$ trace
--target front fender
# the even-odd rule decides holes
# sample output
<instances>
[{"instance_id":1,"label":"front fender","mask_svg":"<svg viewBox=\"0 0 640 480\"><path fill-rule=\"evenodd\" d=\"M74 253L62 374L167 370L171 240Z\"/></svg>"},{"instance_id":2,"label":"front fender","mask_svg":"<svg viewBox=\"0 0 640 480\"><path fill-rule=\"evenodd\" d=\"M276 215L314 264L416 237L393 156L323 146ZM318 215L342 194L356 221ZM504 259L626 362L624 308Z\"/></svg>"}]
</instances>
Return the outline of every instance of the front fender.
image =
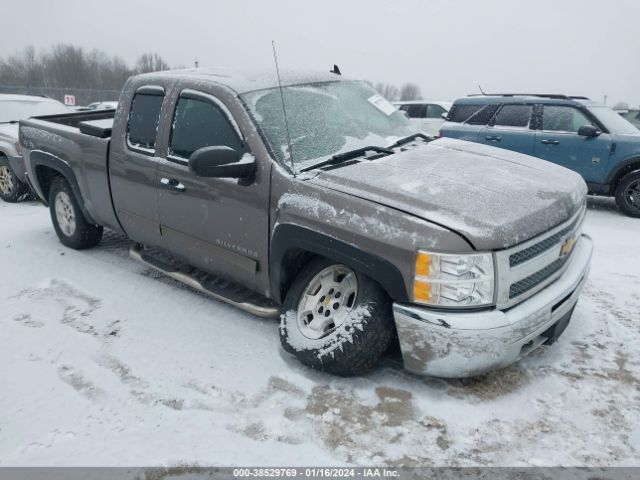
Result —
<instances>
[{"instance_id":1,"label":"front fender","mask_svg":"<svg viewBox=\"0 0 640 480\"><path fill-rule=\"evenodd\" d=\"M281 302L285 294L285 289L290 279L286 278L286 254L293 250L300 250L325 257L347 265L371 278L380 284L392 299L401 302L409 302L402 273L390 262L372 253L366 252L352 245L326 235L295 225L277 225L271 240L270 268L271 291L276 301Z\"/></svg>"},{"instance_id":2,"label":"front fender","mask_svg":"<svg viewBox=\"0 0 640 480\"><path fill-rule=\"evenodd\" d=\"M633 155L635 156L628 157L621 161L615 164L608 174L605 183L610 185L614 188L615 183L624 175L630 172L630 171L640 169L640 155Z\"/></svg>"}]
</instances>

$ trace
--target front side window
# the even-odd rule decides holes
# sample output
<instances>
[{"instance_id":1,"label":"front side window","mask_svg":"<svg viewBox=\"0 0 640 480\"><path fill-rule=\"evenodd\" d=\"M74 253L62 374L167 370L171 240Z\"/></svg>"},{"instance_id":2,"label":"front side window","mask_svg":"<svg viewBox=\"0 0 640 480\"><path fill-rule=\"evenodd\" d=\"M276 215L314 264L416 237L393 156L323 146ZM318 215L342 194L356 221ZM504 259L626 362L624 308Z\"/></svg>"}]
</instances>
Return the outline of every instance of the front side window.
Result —
<instances>
[{"instance_id":1,"label":"front side window","mask_svg":"<svg viewBox=\"0 0 640 480\"><path fill-rule=\"evenodd\" d=\"M447 112L444 108L439 105L432 104L428 106L427 114L427 118L438 118L438 119L442 118L442 114Z\"/></svg>"},{"instance_id":2,"label":"front side window","mask_svg":"<svg viewBox=\"0 0 640 480\"><path fill-rule=\"evenodd\" d=\"M227 146L243 154L244 148L243 144L226 114L211 101L187 97L180 97L177 103L172 130L169 155L183 159L188 160L194 151L209 146Z\"/></svg>"},{"instance_id":3,"label":"front side window","mask_svg":"<svg viewBox=\"0 0 640 480\"><path fill-rule=\"evenodd\" d=\"M128 123L127 134L127 138L129 146L134 148L141 149L149 153L153 153L155 151L160 112L164 96L160 94L150 93L136 93L133 100Z\"/></svg>"},{"instance_id":4,"label":"front side window","mask_svg":"<svg viewBox=\"0 0 640 480\"><path fill-rule=\"evenodd\" d=\"M427 117L427 105L419 104L408 104L406 110L409 118L419 118L419 119Z\"/></svg>"},{"instance_id":5,"label":"front side window","mask_svg":"<svg viewBox=\"0 0 640 480\"><path fill-rule=\"evenodd\" d=\"M524 128L528 127L533 110L533 105L512 105L508 104L503 106L496 116L494 125L497 126Z\"/></svg>"},{"instance_id":6,"label":"front side window","mask_svg":"<svg viewBox=\"0 0 640 480\"><path fill-rule=\"evenodd\" d=\"M575 108L566 106L545 106L543 107L542 126L542 130L549 131L557 131L577 133L580 127L592 124L591 120L579 110Z\"/></svg>"}]
</instances>

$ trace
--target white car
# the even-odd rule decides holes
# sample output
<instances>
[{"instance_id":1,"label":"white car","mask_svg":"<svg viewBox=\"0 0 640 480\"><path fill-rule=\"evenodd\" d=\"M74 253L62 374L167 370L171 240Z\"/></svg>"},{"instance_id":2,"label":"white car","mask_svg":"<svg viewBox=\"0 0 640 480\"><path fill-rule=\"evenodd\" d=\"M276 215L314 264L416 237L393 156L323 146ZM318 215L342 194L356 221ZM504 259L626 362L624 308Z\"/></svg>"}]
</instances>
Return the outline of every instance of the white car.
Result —
<instances>
[{"instance_id":1,"label":"white car","mask_svg":"<svg viewBox=\"0 0 640 480\"><path fill-rule=\"evenodd\" d=\"M452 106L452 102L442 101L420 100L416 101L402 101L393 103L398 109L405 112L411 123L415 124L419 128L428 135L432 136L436 136L440 127L445 121L443 115L446 115Z\"/></svg>"}]
</instances>

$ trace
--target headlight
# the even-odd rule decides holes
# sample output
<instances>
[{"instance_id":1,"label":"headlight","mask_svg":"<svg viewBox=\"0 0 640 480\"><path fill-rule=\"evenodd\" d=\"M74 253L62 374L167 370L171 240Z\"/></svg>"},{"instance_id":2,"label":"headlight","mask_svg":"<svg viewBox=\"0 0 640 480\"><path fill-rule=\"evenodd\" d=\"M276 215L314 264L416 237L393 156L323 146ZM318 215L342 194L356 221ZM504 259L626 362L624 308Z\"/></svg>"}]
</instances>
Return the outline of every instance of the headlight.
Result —
<instances>
[{"instance_id":1,"label":"headlight","mask_svg":"<svg viewBox=\"0 0 640 480\"><path fill-rule=\"evenodd\" d=\"M424 251L419 251L416 255L413 294L414 302L424 304L447 307L484 306L493 304L494 294L494 268L493 257L491 253L458 255L450 254L441 254Z\"/></svg>"}]
</instances>

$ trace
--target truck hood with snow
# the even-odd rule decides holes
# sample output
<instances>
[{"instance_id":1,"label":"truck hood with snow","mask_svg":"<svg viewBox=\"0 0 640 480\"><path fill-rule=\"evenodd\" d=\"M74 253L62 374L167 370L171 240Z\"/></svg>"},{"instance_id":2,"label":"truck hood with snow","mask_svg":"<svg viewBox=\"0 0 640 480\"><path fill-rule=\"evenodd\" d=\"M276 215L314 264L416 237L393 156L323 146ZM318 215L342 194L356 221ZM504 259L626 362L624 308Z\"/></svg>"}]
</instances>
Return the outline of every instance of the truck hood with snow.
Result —
<instances>
[{"instance_id":1,"label":"truck hood with snow","mask_svg":"<svg viewBox=\"0 0 640 480\"><path fill-rule=\"evenodd\" d=\"M508 248L545 232L574 215L585 203L587 188L582 178L574 172L546 161L498 148L443 137L424 146L411 148L389 156L321 172L312 181L318 184L400 210L453 230L466 238L477 250L491 250Z\"/></svg>"}]
</instances>

